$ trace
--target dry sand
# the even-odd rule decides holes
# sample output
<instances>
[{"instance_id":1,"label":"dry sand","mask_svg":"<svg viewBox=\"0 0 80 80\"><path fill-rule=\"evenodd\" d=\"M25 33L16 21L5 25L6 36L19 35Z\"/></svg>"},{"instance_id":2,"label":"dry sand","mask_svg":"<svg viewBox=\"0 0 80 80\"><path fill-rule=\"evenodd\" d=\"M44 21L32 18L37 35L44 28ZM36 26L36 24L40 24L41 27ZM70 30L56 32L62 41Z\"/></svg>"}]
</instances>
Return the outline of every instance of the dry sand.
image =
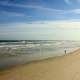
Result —
<instances>
[{"instance_id":1,"label":"dry sand","mask_svg":"<svg viewBox=\"0 0 80 80\"><path fill-rule=\"evenodd\" d=\"M32 62L32 63L20 66L18 66L14 68L3 71L0 71L0 80L80 80L80 49L79 49L75 51L70 54L64 56L58 57L51 59L44 60L42 61Z\"/></svg>"}]
</instances>

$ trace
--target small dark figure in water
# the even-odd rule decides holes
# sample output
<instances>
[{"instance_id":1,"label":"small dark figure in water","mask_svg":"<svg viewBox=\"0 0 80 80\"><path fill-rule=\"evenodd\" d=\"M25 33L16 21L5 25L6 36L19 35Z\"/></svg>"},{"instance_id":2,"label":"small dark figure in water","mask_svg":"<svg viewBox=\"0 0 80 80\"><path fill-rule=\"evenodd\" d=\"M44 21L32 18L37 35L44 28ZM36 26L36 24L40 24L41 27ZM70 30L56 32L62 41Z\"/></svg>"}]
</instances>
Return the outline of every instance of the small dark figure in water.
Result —
<instances>
[{"instance_id":1,"label":"small dark figure in water","mask_svg":"<svg viewBox=\"0 0 80 80\"><path fill-rule=\"evenodd\" d=\"M64 51L66 55L66 50L64 50Z\"/></svg>"}]
</instances>

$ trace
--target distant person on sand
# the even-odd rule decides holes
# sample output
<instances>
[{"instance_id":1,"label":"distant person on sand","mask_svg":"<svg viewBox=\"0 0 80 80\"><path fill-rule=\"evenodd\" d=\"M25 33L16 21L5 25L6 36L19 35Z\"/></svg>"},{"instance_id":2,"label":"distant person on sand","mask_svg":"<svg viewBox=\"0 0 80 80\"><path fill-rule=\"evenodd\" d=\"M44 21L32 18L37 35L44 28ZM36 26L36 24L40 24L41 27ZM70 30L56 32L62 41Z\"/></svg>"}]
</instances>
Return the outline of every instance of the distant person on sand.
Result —
<instances>
[{"instance_id":1,"label":"distant person on sand","mask_svg":"<svg viewBox=\"0 0 80 80\"><path fill-rule=\"evenodd\" d=\"M66 54L66 50L64 50L65 55Z\"/></svg>"}]
</instances>

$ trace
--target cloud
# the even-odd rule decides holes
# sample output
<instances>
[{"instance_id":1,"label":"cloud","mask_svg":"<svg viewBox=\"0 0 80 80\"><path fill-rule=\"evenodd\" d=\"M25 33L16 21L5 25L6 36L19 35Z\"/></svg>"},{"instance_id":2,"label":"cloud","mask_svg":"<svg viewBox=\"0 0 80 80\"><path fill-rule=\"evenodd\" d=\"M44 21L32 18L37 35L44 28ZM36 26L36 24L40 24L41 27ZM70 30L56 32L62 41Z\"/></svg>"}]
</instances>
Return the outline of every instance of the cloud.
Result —
<instances>
[{"instance_id":1,"label":"cloud","mask_svg":"<svg viewBox=\"0 0 80 80\"><path fill-rule=\"evenodd\" d=\"M65 14L70 14L71 15L71 14L79 15L80 14L80 9L69 9L69 10L54 9L54 8L49 8L49 7L41 6L41 5L33 5L33 4L19 4L19 3L16 3L14 4L14 3L11 3L7 1L0 1L0 5L3 5L3 6L12 6L12 7L25 8L25 9L33 9L33 10L42 12L44 14L48 15L48 16L53 16L56 15L57 18L61 17L61 18L64 17L65 18ZM8 16L27 17L30 18L34 16L29 16L30 15L24 14L24 13L17 13L17 12L8 12L8 11L2 11L2 12L0 12L0 14L8 15ZM70 0L65 0L66 2L70 4L71 2ZM61 17L62 16L62 17Z\"/></svg>"},{"instance_id":2,"label":"cloud","mask_svg":"<svg viewBox=\"0 0 80 80\"><path fill-rule=\"evenodd\" d=\"M16 39L20 40L25 39L23 40L30 39L28 40L33 39L31 40L35 39L34 40L36 39L40 40L42 39L47 40L51 39L49 40L53 39L58 40L62 39L62 40L66 39L64 40L69 40L70 38L70 40L74 39L79 40L80 38L79 39L80 31L80 19L79 21L75 20L77 21L71 20L66 20L62 21L43 21L43 24L42 21L35 21L31 23L33 24L25 23L16 23L14 26L16 27L12 28L12 27L14 23L8 26L8 27L6 26L5 30L3 29L2 31L0 26L0 39L12 39L12 40ZM13 30L15 29L16 31ZM40 30L41 28L41 32Z\"/></svg>"},{"instance_id":3,"label":"cloud","mask_svg":"<svg viewBox=\"0 0 80 80\"><path fill-rule=\"evenodd\" d=\"M16 0L0 0L0 2L11 3L16 2Z\"/></svg>"},{"instance_id":4,"label":"cloud","mask_svg":"<svg viewBox=\"0 0 80 80\"><path fill-rule=\"evenodd\" d=\"M80 20L65 20L63 21L34 21L30 24L31 23L18 23L8 24L4 25L4 23L2 27L0 27L0 39L54 39L52 38L57 39L65 39L63 38L67 39L71 38L69 39L77 39L79 38L80 30ZM76 37L77 36L79 37Z\"/></svg>"},{"instance_id":5,"label":"cloud","mask_svg":"<svg viewBox=\"0 0 80 80\"><path fill-rule=\"evenodd\" d=\"M74 21L76 20L72 21L74 20L66 20L62 21L43 21L43 23L41 23L41 21L32 22L32 24L24 24L20 25L22 24L15 26L18 28L24 29L22 28L27 29L37 29L35 28L41 29L39 28L44 29L80 29L80 20L76 21L78 20Z\"/></svg>"},{"instance_id":6,"label":"cloud","mask_svg":"<svg viewBox=\"0 0 80 80\"><path fill-rule=\"evenodd\" d=\"M77 14L80 14L80 9L76 9L69 11L69 12Z\"/></svg>"},{"instance_id":7,"label":"cloud","mask_svg":"<svg viewBox=\"0 0 80 80\"><path fill-rule=\"evenodd\" d=\"M56 14L57 15L57 14L65 14L67 11L64 10L54 9L54 8L49 8L49 7L41 6L41 5L32 5L32 4L20 4L18 3L18 4L17 3L14 4L14 3L9 3L9 2L0 2L0 5L4 5L4 6L12 6L12 7L18 7L18 8L34 9L38 11L42 11L42 12L45 12L47 14L47 13L53 14L53 15ZM47 13L46 12L47 12Z\"/></svg>"},{"instance_id":8,"label":"cloud","mask_svg":"<svg viewBox=\"0 0 80 80\"><path fill-rule=\"evenodd\" d=\"M26 14L14 12L4 11L0 11L0 15L4 15L11 16L24 17L32 17Z\"/></svg>"},{"instance_id":9,"label":"cloud","mask_svg":"<svg viewBox=\"0 0 80 80\"><path fill-rule=\"evenodd\" d=\"M42 6L36 5L31 5L21 4L17 4L5 2L0 2L0 5L9 6L22 8L30 8L40 10L41 10L45 11L43 10L55 12L57 13L62 11L63 10L59 10L55 9Z\"/></svg>"},{"instance_id":10,"label":"cloud","mask_svg":"<svg viewBox=\"0 0 80 80\"><path fill-rule=\"evenodd\" d=\"M64 0L65 2L66 3L70 5L74 3L80 3L80 0Z\"/></svg>"},{"instance_id":11,"label":"cloud","mask_svg":"<svg viewBox=\"0 0 80 80\"><path fill-rule=\"evenodd\" d=\"M71 1L69 0L64 0L65 2L66 3L70 5L71 3Z\"/></svg>"},{"instance_id":12,"label":"cloud","mask_svg":"<svg viewBox=\"0 0 80 80\"><path fill-rule=\"evenodd\" d=\"M40 12L40 10L45 12L46 10L48 13L52 13L53 15L56 14L56 15L59 14L65 14L69 13L80 14L80 9L74 9L66 10L62 10L51 8L46 7L38 5L33 5L19 4L10 3L7 1L5 2L0 2L0 5L9 6L21 8L25 8L30 9L28 8L39 10ZM70 0L66 0L64 1L70 4ZM19 16L18 14L17 16ZM23 16L24 16L24 15L23 14Z\"/></svg>"}]
</instances>

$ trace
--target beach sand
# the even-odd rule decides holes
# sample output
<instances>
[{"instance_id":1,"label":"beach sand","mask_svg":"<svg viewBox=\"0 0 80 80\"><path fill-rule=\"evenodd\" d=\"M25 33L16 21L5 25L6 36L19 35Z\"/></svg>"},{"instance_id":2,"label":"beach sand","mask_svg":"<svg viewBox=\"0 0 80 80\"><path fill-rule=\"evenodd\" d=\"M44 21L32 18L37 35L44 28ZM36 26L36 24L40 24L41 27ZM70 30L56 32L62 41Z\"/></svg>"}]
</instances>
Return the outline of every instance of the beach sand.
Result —
<instances>
[{"instance_id":1,"label":"beach sand","mask_svg":"<svg viewBox=\"0 0 80 80\"><path fill-rule=\"evenodd\" d=\"M69 54L62 56L57 57L49 59L38 61L33 62L28 64L16 66L17 67L12 68L2 71L0 71L0 80L80 80L80 49L79 49L75 51L70 54Z\"/></svg>"}]
</instances>

